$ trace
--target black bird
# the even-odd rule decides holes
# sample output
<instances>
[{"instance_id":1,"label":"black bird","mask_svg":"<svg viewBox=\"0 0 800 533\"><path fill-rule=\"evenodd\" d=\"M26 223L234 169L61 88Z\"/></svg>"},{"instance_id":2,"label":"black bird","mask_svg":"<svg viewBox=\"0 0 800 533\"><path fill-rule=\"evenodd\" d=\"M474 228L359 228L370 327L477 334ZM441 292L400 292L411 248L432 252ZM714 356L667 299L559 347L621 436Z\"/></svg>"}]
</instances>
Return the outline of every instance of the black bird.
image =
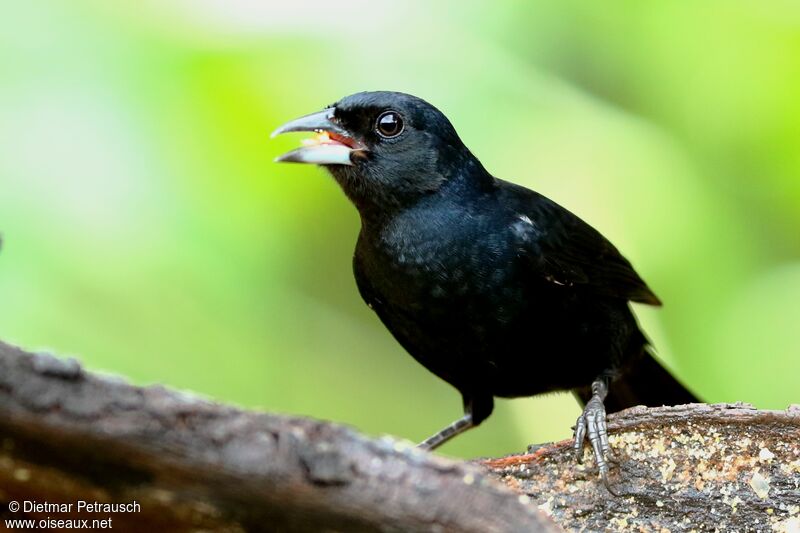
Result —
<instances>
[{"instance_id":1,"label":"black bird","mask_svg":"<svg viewBox=\"0 0 800 533\"><path fill-rule=\"evenodd\" d=\"M464 145L448 119L438 109L418 97L396 92L362 92L347 97L318 112L287 123L272 134L301 131L319 133L304 146L280 157L276 161L323 164L359 211L362 224L352 264L360 295L405 349L429 370L456 388L462 395L465 415L419 445L430 450L481 422L492 413L494 397L519 397L570 389L585 405L575 429L575 451L579 461L587 433L602 477L607 484L609 446L606 427L606 413L639 404L656 405L688 403L698 400L654 359L628 303L662 304L619 251L597 231L566 209L534 191L493 177Z\"/></svg>"}]
</instances>

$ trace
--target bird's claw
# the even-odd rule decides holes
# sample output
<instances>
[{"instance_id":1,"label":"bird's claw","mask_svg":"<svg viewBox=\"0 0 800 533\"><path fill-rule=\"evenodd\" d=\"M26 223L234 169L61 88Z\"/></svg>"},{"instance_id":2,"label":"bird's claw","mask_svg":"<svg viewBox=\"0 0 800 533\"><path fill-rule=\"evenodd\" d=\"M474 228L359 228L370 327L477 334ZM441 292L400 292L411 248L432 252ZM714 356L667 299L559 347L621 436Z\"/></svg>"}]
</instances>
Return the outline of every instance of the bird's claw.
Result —
<instances>
[{"instance_id":1,"label":"bird's claw","mask_svg":"<svg viewBox=\"0 0 800 533\"><path fill-rule=\"evenodd\" d=\"M576 459L579 463L583 463L583 446L587 436L591 445L598 468L600 477L608 490L613 494L618 494L611 488L608 478L609 467L608 462L617 462L616 457L612 454L609 442L606 419L606 412L601 397L595 393L586 405L582 413L576 421L573 446Z\"/></svg>"}]
</instances>

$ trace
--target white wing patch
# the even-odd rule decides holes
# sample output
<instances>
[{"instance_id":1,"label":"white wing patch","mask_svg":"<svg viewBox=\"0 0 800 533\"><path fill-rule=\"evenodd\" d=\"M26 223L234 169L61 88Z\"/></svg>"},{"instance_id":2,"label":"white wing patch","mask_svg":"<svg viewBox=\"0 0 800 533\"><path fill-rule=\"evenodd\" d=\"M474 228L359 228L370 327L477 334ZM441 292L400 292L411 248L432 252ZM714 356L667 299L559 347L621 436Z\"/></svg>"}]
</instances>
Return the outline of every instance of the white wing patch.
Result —
<instances>
[{"instance_id":1,"label":"white wing patch","mask_svg":"<svg viewBox=\"0 0 800 533\"><path fill-rule=\"evenodd\" d=\"M533 223L530 218L526 215L522 214L523 215L518 215L518 219L524 223L528 225L533 226Z\"/></svg>"},{"instance_id":2,"label":"white wing patch","mask_svg":"<svg viewBox=\"0 0 800 533\"><path fill-rule=\"evenodd\" d=\"M533 236L536 232L536 228L533 222L527 215L521 214L516 214L516 219L510 227L518 239L522 242L530 241Z\"/></svg>"}]
</instances>

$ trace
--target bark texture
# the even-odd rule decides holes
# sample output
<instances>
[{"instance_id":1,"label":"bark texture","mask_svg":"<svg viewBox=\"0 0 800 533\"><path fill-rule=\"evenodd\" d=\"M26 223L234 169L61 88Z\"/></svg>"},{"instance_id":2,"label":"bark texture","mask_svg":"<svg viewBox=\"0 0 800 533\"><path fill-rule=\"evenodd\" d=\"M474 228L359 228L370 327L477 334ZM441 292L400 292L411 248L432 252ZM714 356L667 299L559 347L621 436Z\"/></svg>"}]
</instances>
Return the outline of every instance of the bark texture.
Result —
<instances>
[{"instance_id":1,"label":"bark texture","mask_svg":"<svg viewBox=\"0 0 800 533\"><path fill-rule=\"evenodd\" d=\"M760 411L747 404L691 405L656 408L635 407L609 416L610 443L618 459L611 469L611 488L618 496L612 496L598 481L588 448L584 452L584 466L576 466L571 443L567 441L531 448L528 454L482 461L486 467L516 491L527 495L565 529L593 531L760 531L800 532L800 406L792 406L784 411Z\"/></svg>"},{"instance_id":2,"label":"bark texture","mask_svg":"<svg viewBox=\"0 0 800 533\"><path fill-rule=\"evenodd\" d=\"M599 482L588 449L585 466L576 465L568 441L534 447L527 454L463 463L416 450L411 444L390 438L369 439L348 428L321 421L247 411L160 387L134 387L120 379L86 372L77 361L24 352L0 342L0 519L111 519L116 531L553 531L566 530L696 531L800 531L800 407L779 411L758 411L747 405L694 405L653 409L635 408L610 416L611 442L619 461L612 469L612 488L622 495L614 497ZM76 512L77 501L139 504L139 512ZM11 503L73 503L73 512L9 510Z\"/></svg>"},{"instance_id":3,"label":"bark texture","mask_svg":"<svg viewBox=\"0 0 800 533\"><path fill-rule=\"evenodd\" d=\"M348 428L321 421L246 411L161 387L137 388L120 379L88 373L74 360L62 360L46 354L29 354L0 342L0 513L2 519L110 519L116 531L499 531L560 531L537 507L502 485L477 465L449 460L416 450L411 444L388 438L372 440ZM72 503L75 512L78 500L118 503L139 502L140 512L110 513L11 512L8 505L33 501L41 503Z\"/></svg>"}]
</instances>

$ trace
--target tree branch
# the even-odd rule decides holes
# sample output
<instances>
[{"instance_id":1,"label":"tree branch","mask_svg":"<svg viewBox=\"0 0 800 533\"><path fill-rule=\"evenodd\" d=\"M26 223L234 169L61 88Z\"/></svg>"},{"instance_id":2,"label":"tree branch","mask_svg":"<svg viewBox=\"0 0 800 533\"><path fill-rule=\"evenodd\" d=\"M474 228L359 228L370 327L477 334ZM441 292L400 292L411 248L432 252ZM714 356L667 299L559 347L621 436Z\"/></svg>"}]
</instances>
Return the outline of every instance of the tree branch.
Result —
<instances>
[{"instance_id":1,"label":"tree branch","mask_svg":"<svg viewBox=\"0 0 800 533\"><path fill-rule=\"evenodd\" d=\"M241 410L161 387L136 388L119 379L86 373L75 360L61 360L48 355L26 353L0 342L0 502L1 518L112 518L116 531L185 531L194 530L249 531L560 531L551 521L475 465L444 459L415 449L410 445L390 438L371 440L348 428L324 422ZM140 512L93 514L76 512L77 500L119 503L138 501ZM8 511L11 501L25 502L74 503L72 513Z\"/></svg>"},{"instance_id":2,"label":"tree branch","mask_svg":"<svg viewBox=\"0 0 800 533\"><path fill-rule=\"evenodd\" d=\"M635 407L609 416L610 443L618 461L612 468L611 487L619 496L611 496L598 481L588 446L584 454L585 466L576 466L571 441L566 441L532 448L528 454L481 461L487 468L518 492L526 494L564 528L570 530L693 531L773 531L800 532L800 406L792 406L784 411L760 411L747 404L691 405L656 408Z\"/></svg>"},{"instance_id":3,"label":"tree branch","mask_svg":"<svg viewBox=\"0 0 800 533\"><path fill-rule=\"evenodd\" d=\"M797 531L800 527L800 407L781 411L758 411L746 405L694 405L653 409L635 408L609 416L610 439L619 461L612 469L613 488L624 495L612 497L600 483L587 449L585 466L575 465L569 441L540 446L526 454L466 464L418 451L409 444L389 438L369 439L348 428L325 422L241 410L161 387L136 388L119 379L88 373L75 361L34 354L0 344L0 518L112 518L116 530L328 531L560 531L536 506L569 530L760 530ZM49 503L103 502L139 504L139 512L103 512L7 511L11 501Z\"/></svg>"}]
</instances>

